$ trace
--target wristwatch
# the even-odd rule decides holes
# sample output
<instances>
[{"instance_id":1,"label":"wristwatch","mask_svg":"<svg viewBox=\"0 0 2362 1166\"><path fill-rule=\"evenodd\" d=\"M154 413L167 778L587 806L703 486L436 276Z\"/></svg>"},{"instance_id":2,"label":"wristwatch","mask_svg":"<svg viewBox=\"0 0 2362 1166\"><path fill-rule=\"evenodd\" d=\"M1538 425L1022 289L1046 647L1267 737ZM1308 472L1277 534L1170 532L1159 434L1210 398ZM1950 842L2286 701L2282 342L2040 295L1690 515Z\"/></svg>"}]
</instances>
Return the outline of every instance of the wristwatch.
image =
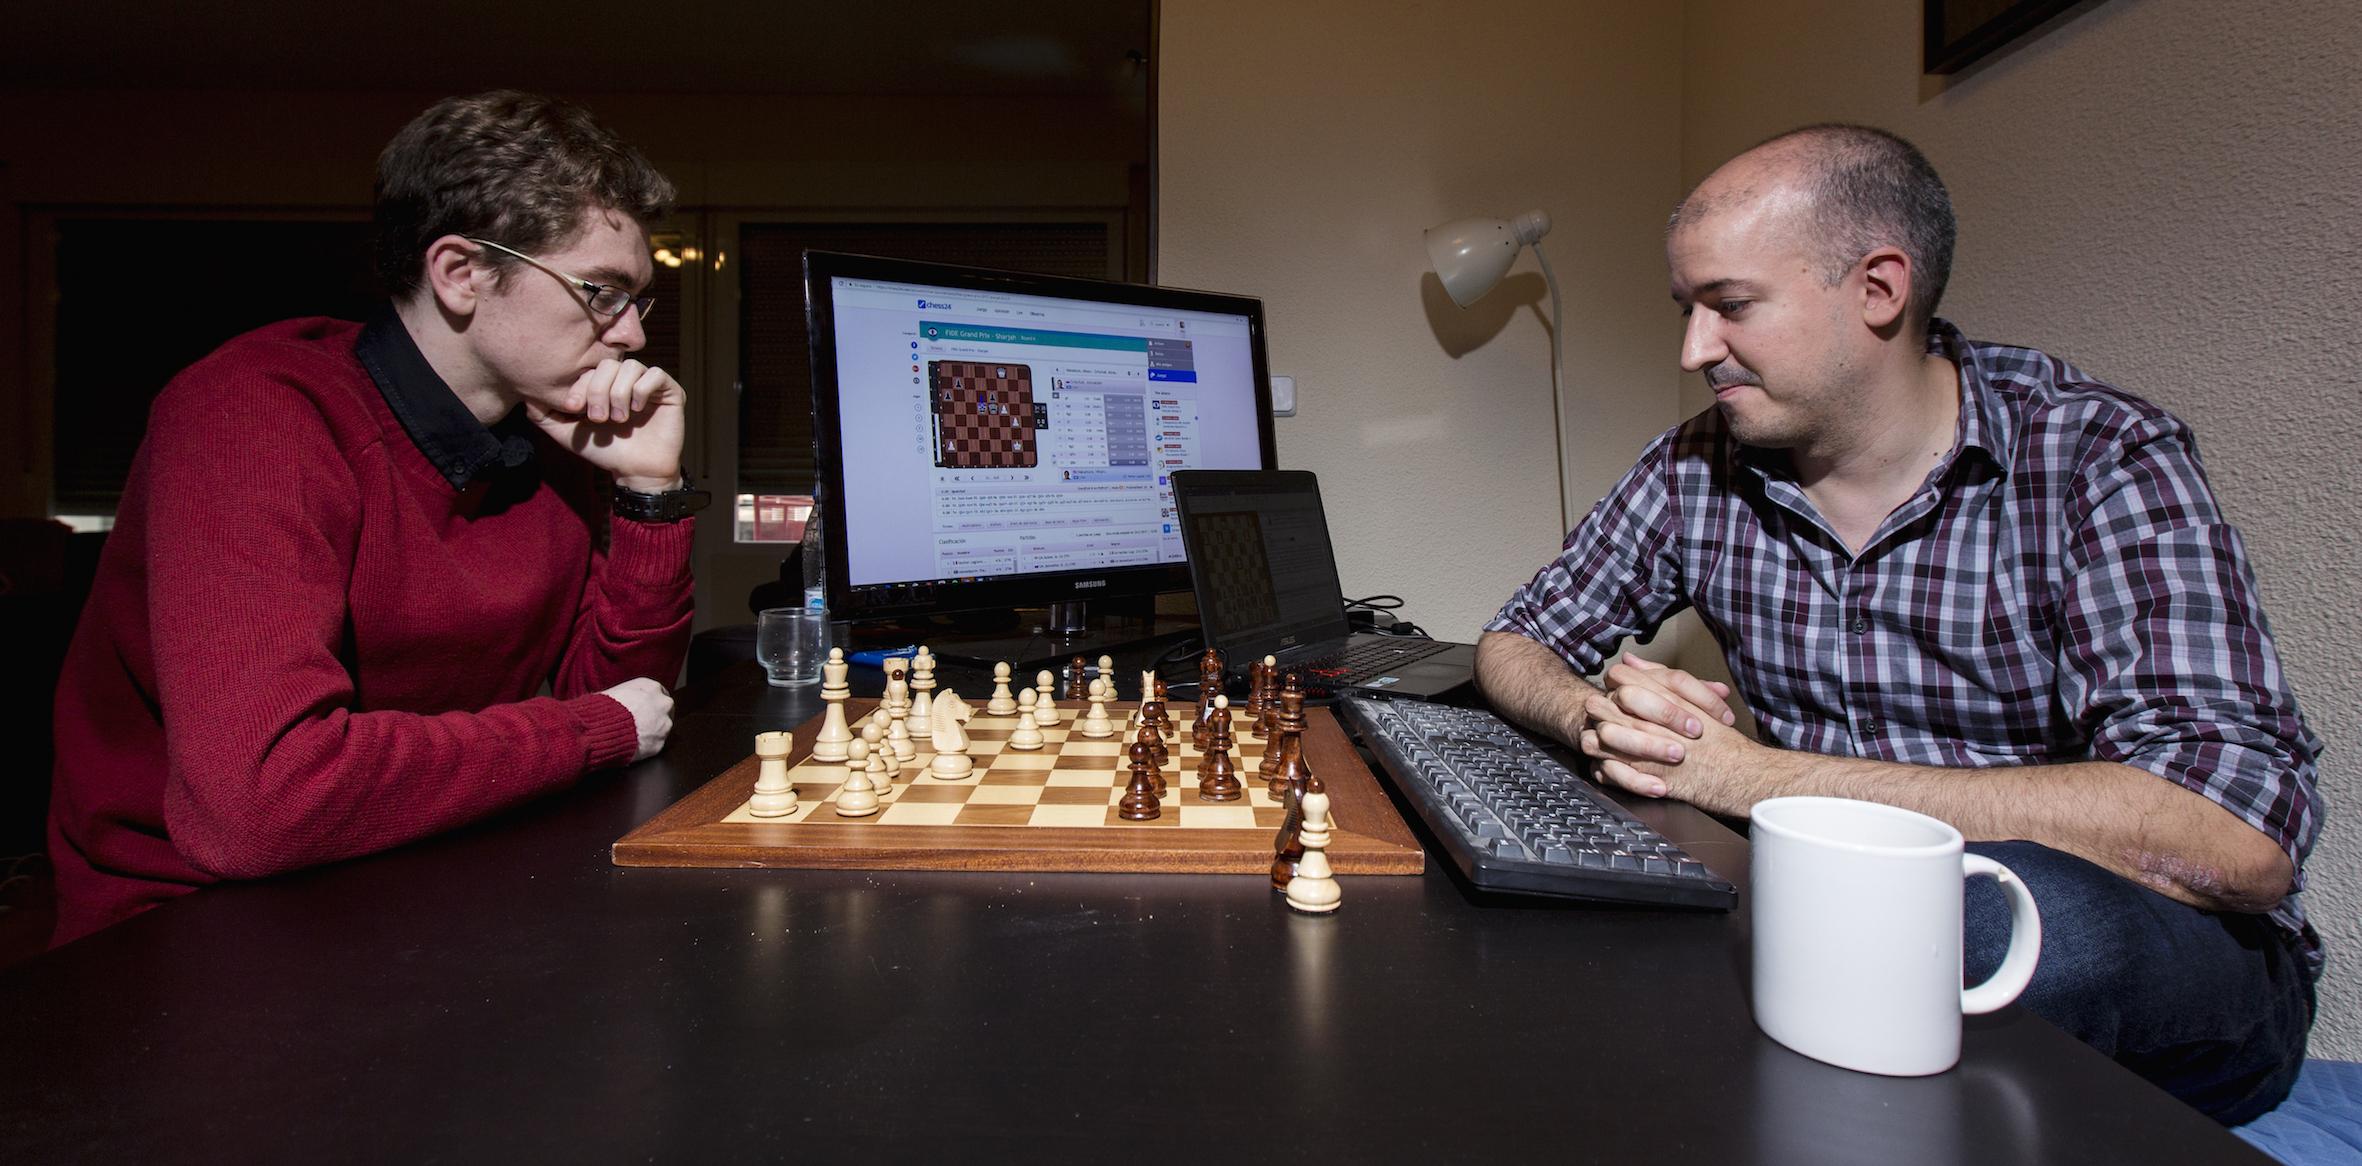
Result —
<instances>
[{"instance_id":1,"label":"wristwatch","mask_svg":"<svg viewBox=\"0 0 2362 1166\"><path fill-rule=\"evenodd\" d=\"M682 488L659 492L644 492L617 485L613 489L612 510L617 517L644 523L668 523L675 522L705 508L712 500L711 492L694 488L694 483L684 475Z\"/></svg>"}]
</instances>

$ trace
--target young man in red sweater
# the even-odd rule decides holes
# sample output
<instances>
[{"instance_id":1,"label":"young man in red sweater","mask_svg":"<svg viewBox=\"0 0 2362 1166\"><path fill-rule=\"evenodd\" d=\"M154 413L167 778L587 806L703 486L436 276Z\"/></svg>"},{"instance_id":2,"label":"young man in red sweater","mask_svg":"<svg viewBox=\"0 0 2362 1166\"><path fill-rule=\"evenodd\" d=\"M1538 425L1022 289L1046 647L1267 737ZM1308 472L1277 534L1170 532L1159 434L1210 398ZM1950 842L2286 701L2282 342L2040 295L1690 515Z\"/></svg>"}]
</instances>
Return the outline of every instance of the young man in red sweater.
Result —
<instances>
[{"instance_id":1,"label":"young man in red sweater","mask_svg":"<svg viewBox=\"0 0 2362 1166\"><path fill-rule=\"evenodd\" d=\"M645 225L666 212L673 189L642 157L578 109L531 95L502 92L442 101L401 130L380 157L376 189L377 265L392 302L369 323L295 319L238 337L173 380L156 402L59 685L50 844L59 888L58 944L220 879L261 877L384 849L454 826L660 749L671 727L669 694L689 637L694 493L681 477L684 391L668 372L636 362L653 265Z\"/></svg>"}]
</instances>

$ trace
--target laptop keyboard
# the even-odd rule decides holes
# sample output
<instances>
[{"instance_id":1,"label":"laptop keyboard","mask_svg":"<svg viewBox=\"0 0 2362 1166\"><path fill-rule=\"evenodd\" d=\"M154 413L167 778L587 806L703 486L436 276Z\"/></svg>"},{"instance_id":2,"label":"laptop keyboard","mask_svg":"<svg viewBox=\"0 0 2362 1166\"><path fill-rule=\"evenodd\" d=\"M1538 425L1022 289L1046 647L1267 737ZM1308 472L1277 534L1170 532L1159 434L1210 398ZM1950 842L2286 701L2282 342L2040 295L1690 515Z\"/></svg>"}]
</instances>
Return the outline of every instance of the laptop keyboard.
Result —
<instances>
[{"instance_id":1,"label":"laptop keyboard","mask_svg":"<svg viewBox=\"0 0 2362 1166\"><path fill-rule=\"evenodd\" d=\"M1303 674L1308 692L1322 695L1327 690L1349 687L1403 665L1450 649L1454 643L1406 637L1388 637L1394 642L1367 640L1332 654L1282 666L1284 670Z\"/></svg>"}]
</instances>

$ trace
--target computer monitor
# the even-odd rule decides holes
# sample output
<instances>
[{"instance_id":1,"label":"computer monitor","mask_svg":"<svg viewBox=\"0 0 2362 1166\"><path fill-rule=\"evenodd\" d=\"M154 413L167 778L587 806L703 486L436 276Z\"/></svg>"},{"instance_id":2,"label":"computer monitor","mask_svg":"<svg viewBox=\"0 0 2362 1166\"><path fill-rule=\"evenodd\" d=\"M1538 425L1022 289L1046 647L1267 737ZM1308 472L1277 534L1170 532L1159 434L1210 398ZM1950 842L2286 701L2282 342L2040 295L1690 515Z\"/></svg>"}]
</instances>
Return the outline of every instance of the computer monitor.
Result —
<instances>
[{"instance_id":1,"label":"computer monitor","mask_svg":"<svg viewBox=\"0 0 2362 1166\"><path fill-rule=\"evenodd\" d=\"M820 515L823 520L828 604L836 618L855 620L976 610L1031 608L1188 590L1190 584L1169 475L1179 468L1270 469L1274 453L1262 308L1249 297L814 251L805 256Z\"/></svg>"}]
</instances>

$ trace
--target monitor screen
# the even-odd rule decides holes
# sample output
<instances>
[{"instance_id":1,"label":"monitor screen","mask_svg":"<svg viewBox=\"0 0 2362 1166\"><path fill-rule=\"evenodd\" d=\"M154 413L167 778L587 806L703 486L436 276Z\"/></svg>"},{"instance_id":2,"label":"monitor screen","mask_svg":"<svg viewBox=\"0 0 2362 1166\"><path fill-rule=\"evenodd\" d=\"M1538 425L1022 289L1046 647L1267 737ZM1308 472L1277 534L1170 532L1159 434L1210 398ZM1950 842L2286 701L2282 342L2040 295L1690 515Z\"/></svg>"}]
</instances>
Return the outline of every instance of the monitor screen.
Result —
<instances>
[{"instance_id":1,"label":"monitor screen","mask_svg":"<svg viewBox=\"0 0 2362 1166\"><path fill-rule=\"evenodd\" d=\"M831 610L845 618L1048 604L1186 590L1190 586L1169 478L1176 468L1268 469L1274 452L1261 306L1254 298L809 251L806 266L817 462Z\"/></svg>"}]
</instances>

